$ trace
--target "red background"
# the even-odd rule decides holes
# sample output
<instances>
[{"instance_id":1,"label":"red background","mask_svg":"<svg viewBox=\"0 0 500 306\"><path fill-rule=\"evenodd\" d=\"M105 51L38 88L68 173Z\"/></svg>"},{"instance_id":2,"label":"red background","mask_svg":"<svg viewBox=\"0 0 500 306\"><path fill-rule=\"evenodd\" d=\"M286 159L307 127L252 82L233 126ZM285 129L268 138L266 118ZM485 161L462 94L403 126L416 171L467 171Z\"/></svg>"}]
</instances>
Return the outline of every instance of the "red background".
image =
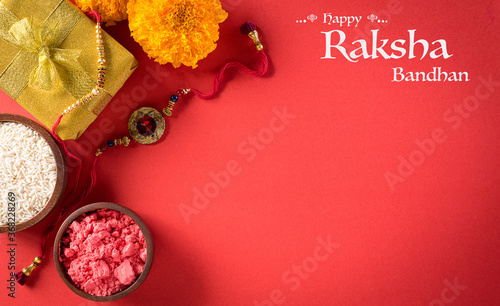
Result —
<instances>
[{"instance_id":1,"label":"red background","mask_svg":"<svg viewBox=\"0 0 500 306\"><path fill-rule=\"evenodd\" d=\"M164 107L169 96L179 87L194 87L208 92L215 72L227 61L236 60L257 68L255 51L249 46L250 41L238 33L237 27L246 19L256 21L271 62L271 71L265 78L254 78L239 72L231 72L220 96L208 102L191 96L177 105L173 117L168 119L169 133L159 144L109 150L97 164L98 184L82 205L102 201L118 203L135 210L147 222L154 237L156 255L151 273L141 287L113 305L273 305L271 300L287 305L447 305L500 305L499 221L500 169L499 86L492 87L493 93L481 87L479 95L490 94L456 126L442 118L475 93L483 78L500 82L498 51L499 30L498 1L406 1L393 7L392 0L355 2L349 1L256 1L230 0L222 2L230 17L221 25L219 47L195 69L156 65L130 37L126 23L105 29L135 55L141 65L88 131L70 147L87 161L92 151L106 139L125 135L129 113L141 106ZM324 61L325 39L321 32L341 28L347 35L346 44L369 32L367 16L374 12L388 23L376 23L380 38L408 40L408 29L416 29L416 37L432 41L445 38L451 59L365 59L353 64L341 57ZM58 276L51 257L38 269L24 287L16 287L16 300L7 297L6 280L8 276L6 251L1 251L0 304L49 305L94 305L71 292ZM201 210L186 222L178 207L183 204L193 207L194 188L201 190L214 183L210 173L224 171L231 160L238 162L240 172ZM429 71L435 66L447 71L468 71L470 82L391 82L393 67L403 67L405 71ZM416 142L431 138L435 129L442 129L446 137L425 160L391 189L384 175L389 171L397 175L401 160L420 156ZM40 232L54 220L54 215L33 228L17 233L17 263L20 269L36 256ZM322 14L364 16L358 28L323 24ZM296 116L279 131L268 134L275 109ZM0 92L0 111L31 116L4 94ZM249 162L250 153L240 154L238 147L248 148L249 137L260 137L266 141ZM318 237L336 243L330 254L320 249ZM296 23L313 12L320 17L313 23ZM146 75L149 68L162 79L161 86ZM145 94L144 80L156 86ZM6 249L6 236L1 235L2 248ZM449 289L455 281L462 289Z\"/></svg>"}]
</instances>

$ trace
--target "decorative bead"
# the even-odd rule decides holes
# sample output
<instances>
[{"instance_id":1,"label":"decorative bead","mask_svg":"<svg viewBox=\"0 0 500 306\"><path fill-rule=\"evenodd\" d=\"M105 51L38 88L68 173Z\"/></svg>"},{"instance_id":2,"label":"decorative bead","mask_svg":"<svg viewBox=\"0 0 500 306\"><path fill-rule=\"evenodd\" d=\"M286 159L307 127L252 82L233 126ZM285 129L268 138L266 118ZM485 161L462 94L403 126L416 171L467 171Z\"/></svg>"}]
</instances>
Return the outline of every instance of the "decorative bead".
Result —
<instances>
[{"instance_id":1,"label":"decorative bead","mask_svg":"<svg viewBox=\"0 0 500 306\"><path fill-rule=\"evenodd\" d=\"M114 141L115 145L121 145L122 143L122 139L115 139Z\"/></svg>"},{"instance_id":2,"label":"decorative bead","mask_svg":"<svg viewBox=\"0 0 500 306\"><path fill-rule=\"evenodd\" d=\"M98 61L98 63L104 64L106 61L105 59L99 58Z\"/></svg>"},{"instance_id":3,"label":"decorative bead","mask_svg":"<svg viewBox=\"0 0 500 306\"><path fill-rule=\"evenodd\" d=\"M169 108L165 108L161 111L167 116L171 116L172 114L171 110Z\"/></svg>"},{"instance_id":4,"label":"decorative bead","mask_svg":"<svg viewBox=\"0 0 500 306\"><path fill-rule=\"evenodd\" d=\"M78 100L74 103L78 106L80 106L81 105L81 101L79 100Z\"/></svg>"},{"instance_id":5,"label":"decorative bead","mask_svg":"<svg viewBox=\"0 0 500 306\"><path fill-rule=\"evenodd\" d=\"M95 156L98 156L102 154L102 151L99 149L98 148L95 154Z\"/></svg>"},{"instance_id":6,"label":"decorative bead","mask_svg":"<svg viewBox=\"0 0 500 306\"><path fill-rule=\"evenodd\" d=\"M113 140L108 140L107 143L108 148L109 147L113 147L114 145L115 144Z\"/></svg>"},{"instance_id":7,"label":"decorative bead","mask_svg":"<svg viewBox=\"0 0 500 306\"><path fill-rule=\"evenodd\" d=\"M94 88L93 90L92 88L92 94L95 96L99 95L99 90L98 90Z\"/></svg>"},{"instance_id":8,"label":"decorative bead","mask_svg":"<svg viewBox=\"0 0 500 306\"><path fill-rule=\"evenodd\" d=\"M179 97L182 97L184 94L183 90L180 89L176 91L176 95Z\"/></svg>"},{"instance_id":9,"label":"decorative bead","mask_svg":"<svg viewBox=\"0 0 500 306\"><path fill-rule=\"evenodd\" d=\"M101 145L100 150L104 152L107 151L108 147L106 144L102 144L104 145Z\"/></svg>"},{"instance_id":10,"label":"decorative bead","mask_svg":"<svg viewBox=\"0 0 500 306\"><path fill-rule=\"evenodd\" d=\"M125 135L122 139L123 145L127 147L127 145L128 147L130 143L130 139L126 136Z\"/></svg>"},{"instance_id":11,"label":"decorative bead","mask_svg":"<svg viewBox=\"0 0 500 306\"><path fill-rule=\"evenodd\" d=\"M177 102L178 100L178 96L176 95L172 95L170 98L171 101L173 102Z\"/></svg>"},{"instance_id":12,"label":"decorative bead","mask_svg":"<svg viewBox=\"0 0 500 306\"><path fill-rule=\"evenodd\" d=\"M184 93L185 94L189 93L191 91L188 87L187 89L183 89Z\"/></svg>"}]
</instances>

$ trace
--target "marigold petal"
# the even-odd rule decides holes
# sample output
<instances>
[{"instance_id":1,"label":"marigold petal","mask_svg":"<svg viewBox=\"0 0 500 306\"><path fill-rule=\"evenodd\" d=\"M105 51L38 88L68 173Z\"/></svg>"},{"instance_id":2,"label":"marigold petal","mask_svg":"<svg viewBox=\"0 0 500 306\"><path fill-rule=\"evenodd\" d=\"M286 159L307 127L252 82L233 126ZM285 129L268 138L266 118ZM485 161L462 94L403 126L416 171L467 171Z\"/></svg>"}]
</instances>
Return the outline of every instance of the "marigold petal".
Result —
<instances>
[{"instance_id":1,"label":"marigold petal","mask_svg":"<svg viewBox=\"0 0 500 306\"><path fill-rule=\"evenodd\" d=\"M98 12L101 16L102 22L107 24L105 26L110 26L114 25L118 22L127 19L127 4L129 0L75 0L75 4L83 11L87 13L92 10Z\"/></svg>"},{"instance_id":2,"label":"marigold petal","mask_svg":"<svg viewBox=\"0 0 500 306\"><path fill-rule=\"evenodd\" d=\"M198 61L204 58L217 47L216 42L219 38L219 24L227 18L228 14L222 9L220 0L130 0L127 7L127 12L129 16L129 26L132 36L142 47L149 57L162 64L170 63L176 68L184 65L196 68Z\"/></svg>"}]
</instances>

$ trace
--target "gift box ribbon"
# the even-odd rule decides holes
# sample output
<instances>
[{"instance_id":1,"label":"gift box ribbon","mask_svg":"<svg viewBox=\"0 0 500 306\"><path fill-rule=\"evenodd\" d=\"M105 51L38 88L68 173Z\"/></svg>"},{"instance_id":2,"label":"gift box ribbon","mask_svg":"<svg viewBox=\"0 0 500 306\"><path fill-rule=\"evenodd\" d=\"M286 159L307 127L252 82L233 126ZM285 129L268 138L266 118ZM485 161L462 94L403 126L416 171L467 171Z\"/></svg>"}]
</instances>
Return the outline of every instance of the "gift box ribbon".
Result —
<instances>
[{"instance_id":1,"label":"gift box ribbon","mask_svg":"<svg viewBox=\"0 0 500 306\"><path fill-rule=\"evenodd\" d=\"M58 48L83 15L62 0L40 26L32 26L27 18L20 20L0 2L0 38L19 47L19 51L7 67L0 75L0 86L9 96L16 99L26 86L47 91L54 90L59 86L63 86L74 98L81 98L82 88L88 89L94 87L95 82L93 78L87 74L78 61L81 51L76 49L62 49Z\"/></svg>"}]
</instances>

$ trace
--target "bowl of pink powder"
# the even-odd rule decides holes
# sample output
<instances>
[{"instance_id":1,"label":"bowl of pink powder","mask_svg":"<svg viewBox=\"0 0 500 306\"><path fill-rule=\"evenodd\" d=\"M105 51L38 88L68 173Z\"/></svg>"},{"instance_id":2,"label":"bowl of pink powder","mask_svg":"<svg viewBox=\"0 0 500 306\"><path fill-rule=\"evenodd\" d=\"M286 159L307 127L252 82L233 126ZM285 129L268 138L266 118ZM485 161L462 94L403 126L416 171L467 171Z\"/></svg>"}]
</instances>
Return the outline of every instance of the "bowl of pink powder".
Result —
<instances>
[{"instance_id":1,"label":"bowl of pink powder","mask_svg":"<svg viewBox=\"0 0 500 306\"><path fill-rule=\"evenodd\" d=\"M54 260L58 273L66 285L73 291L84 298L94 301L113 301L128 295L141 285L150 271L154 255L154 248L150 233L146 225L138 215L128 208L112 203L101 202L84 206L71 214L60 227L55 239L54 248Z\"/></svg>"}]
</instances>

